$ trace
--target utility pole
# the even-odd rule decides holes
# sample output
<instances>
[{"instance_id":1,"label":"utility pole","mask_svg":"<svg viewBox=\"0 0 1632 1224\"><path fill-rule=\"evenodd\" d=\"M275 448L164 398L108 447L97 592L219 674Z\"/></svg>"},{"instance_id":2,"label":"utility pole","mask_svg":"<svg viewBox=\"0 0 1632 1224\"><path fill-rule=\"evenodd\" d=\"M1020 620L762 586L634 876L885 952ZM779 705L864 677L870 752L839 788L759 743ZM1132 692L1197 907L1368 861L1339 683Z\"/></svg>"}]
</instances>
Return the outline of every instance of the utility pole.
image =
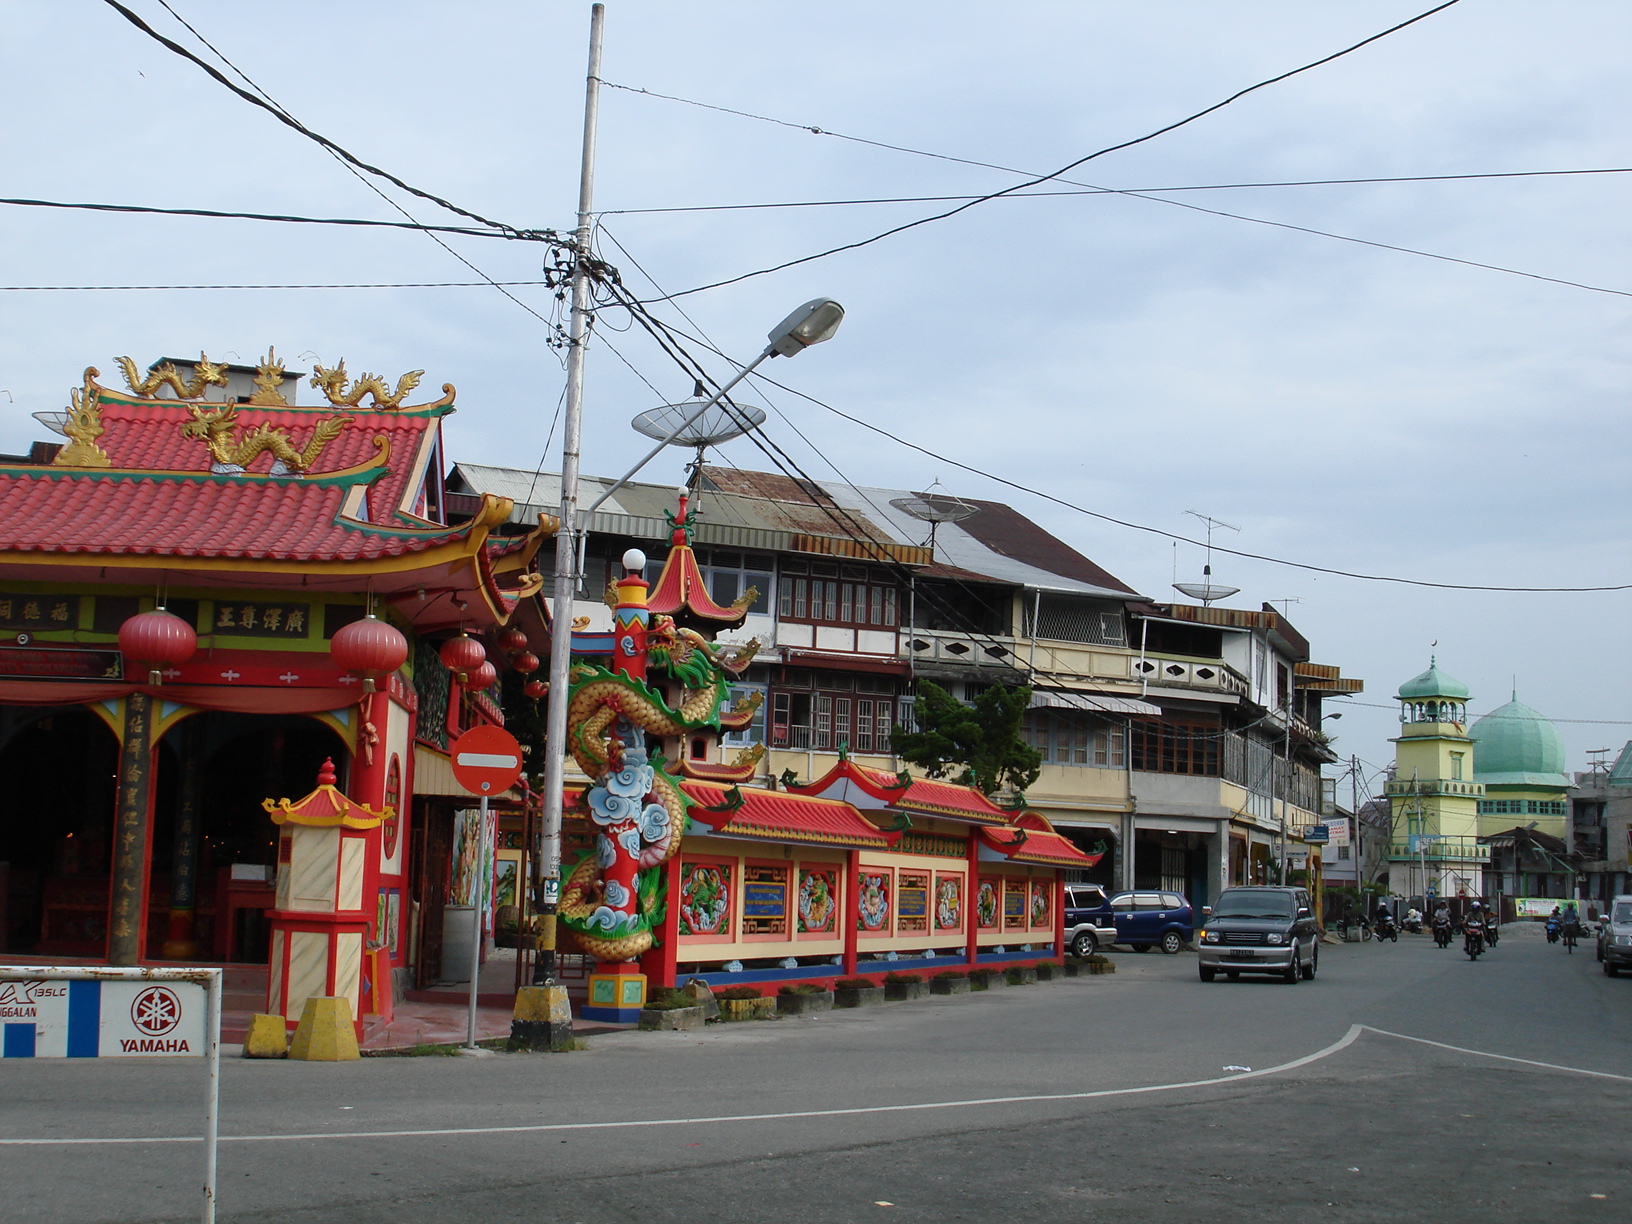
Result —
<instances>
[{"instance_id":1,"label":"utility pole","mask_svg":"<svg viewBox=\"0 0 1632 1224\"><path fill-rule=\"evenodd\" d=\"M1351 811L1354 822L1354 844L1356 887L1357 898L1363 906L1363 877L1364 861L1363 838L1363 824L1358 799L1359 766L1357 756L1351 754L1350 776L1351 780Z\"/></svg>"},{"instance_id":2,"label":"utility pole","mask_svg":"<svg viewBox=\"0 0 1632 1224\"><path fill-rule=\"evenodd\" d=\"M1287 881L1287 841L1290 795L1293 779L1293 771L1291 753L1291 739L1293 704L1295 681L1293 667L1289 661L1287 669L1287 686L1284 713L1284 736L1283 751L1285 756L1284 779L1279 836L1279 883L1284 885Z\"/></svg>"},{"instance_id":3,"label":"utility pole","mask_svg":"<svg viewBox=\"0 0 1632 1224\"><path fill-rule=\"evenodd\" d=\"M564 412L560 520L556 537L549 684L546 713L545 768L540 857L540 930L534 969L534 987L544 990L518 995L511 1044L539 1048L571 1048L571 1016L564 988L556 985L556 914L560 896L562 811L572 613L576 580L576 529L585 353L590 325L591 290L589 265L593 219L593 187L605 5L592 4L571 299Z\"/></svg>"}]
</instances>

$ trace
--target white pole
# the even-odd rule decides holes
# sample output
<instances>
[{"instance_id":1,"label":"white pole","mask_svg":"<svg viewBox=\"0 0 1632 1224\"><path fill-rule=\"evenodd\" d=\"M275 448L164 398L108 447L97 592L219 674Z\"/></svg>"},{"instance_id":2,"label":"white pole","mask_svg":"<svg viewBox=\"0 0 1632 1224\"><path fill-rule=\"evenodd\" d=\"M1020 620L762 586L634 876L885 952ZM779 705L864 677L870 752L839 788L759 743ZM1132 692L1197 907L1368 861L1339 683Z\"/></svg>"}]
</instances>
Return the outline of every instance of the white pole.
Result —
<instances>
[{"instance_id":1,"label":"white pole","mask_svg":"<svg viewBox=\"0 0 1632 1224\"><path fill-rule=\"evenodd\" d=\"M481 952L483 944L483 926L487 897L487 880L491 851L489 843L489 797L485 793L480 798L478 840L474 904L471 974L468 1005L466 1049L476 1050L478 998Z\"/></svg>"},{"instance_id":2,"label":"white pole","mask_svg":"<svg viewBox=\"0 0 1632 1224\"><path fill-rule=\"evenodd\" d=\"M216 1216L216 1175L218 1136L220 1064L219 1054L222 1007L223 970L219 968L204 970L206 994L205 1051L207 1087L205 1126L203 1140L204 1154L202 1224L214 1224Z\"/></svg>"},{"instance_id":3,"label":"white pole","mask_svg":"<svg viewBox=\"0 0 1632 1224\"><path fill-rule=\"evenodd\" d=\"M581 163L580 188L575 241L577 259L573 273L564 413L560 521L556 542L549 683L546 714L545 768L540 866L543 897L539 909L544 933L534 969L534 984L554 984L556 967L555 918L560 886L562 804L573 599L576 584L574 534L576 530L585 352L591 296L587 264L593 223L593 181L605 4L592 4Z\"/></svg>"}]
</instances>

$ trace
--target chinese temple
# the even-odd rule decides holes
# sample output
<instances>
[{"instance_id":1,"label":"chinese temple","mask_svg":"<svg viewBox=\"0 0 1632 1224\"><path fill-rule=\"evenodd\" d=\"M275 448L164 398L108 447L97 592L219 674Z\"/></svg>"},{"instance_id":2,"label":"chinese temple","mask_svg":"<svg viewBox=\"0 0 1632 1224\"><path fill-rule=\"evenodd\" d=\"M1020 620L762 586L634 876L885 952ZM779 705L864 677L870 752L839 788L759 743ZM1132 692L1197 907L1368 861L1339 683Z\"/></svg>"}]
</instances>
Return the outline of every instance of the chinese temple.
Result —
<instances>
[{"instance_id":1,"label":"chinese temple","mask_svg":"<svg viewBox=\"0 0 1632 1224\"><path fill-rule=\"evenodd\" d=\"M554 525L500 537L511 503L487 497L470 520L450 527L442 519L442 422L454 409L454 387L424 403L408 403L421 372L387 380L316 367L316 403L297 403L300 380L270 353L254 368L208 361L119 362L126 390L113 390L88 368L64 412L36 415L66 440L0 459L0 949L10 961L198 962L247 967L239 1008L298 1016L306 996L347 995L358 1024L391 1015L394 976L402 984L414 956L413 895L445 887L423 879L438 825L466 804L447 776L447 738L473 722L499 721L497 676L486 645L504 628L517 663L529 658L526 633L545 636L532 558Z\"/></svg>"},{"instance_id":2,"label":"chinese temple","mask_svg":"<svg viewBox=\"0 0 1632 1224\"><path fill-rule=\"evenodd\" d=\"M500 667L531 674L551 632L534 558L556 523L516 527L509 499L484 494L457 525L445 517L442 424L454 410L454 390L411 404L419 371L395 380L316 366L308 383L269 353L256 367L167 359L145 368L121 357L122 391L88 368L64 412L36 414L64 440L0 459L0 952L9 962L204 963L229 967L228 1011L277 1013L293 1026L309 997L346 997L360 1038L391 1020L395 999L472 976L473 921L497 933L502 909L527 931L536 795L498 796L494 826L480 827L449 766L448 745L467 728L502 723ZM1037 963L1063 954L1063 875L1094 863L1034 812L1000 807L974 789L840 761L824 778L751 786L764 745L724 755L720 737L753 726L756 702L728 697L756 647L715 647L718 633L741 625L756 591L727 606L714 602L691 547L692 516L682 495L658 577L634 549L608 592L613 630L573 629L563 876L559 913L564 975L584 1017L627 1022L651 989L686 982L777 984L901 970ZM521 982L532 942L514 928Z\"/></svg>"}]
</instances>

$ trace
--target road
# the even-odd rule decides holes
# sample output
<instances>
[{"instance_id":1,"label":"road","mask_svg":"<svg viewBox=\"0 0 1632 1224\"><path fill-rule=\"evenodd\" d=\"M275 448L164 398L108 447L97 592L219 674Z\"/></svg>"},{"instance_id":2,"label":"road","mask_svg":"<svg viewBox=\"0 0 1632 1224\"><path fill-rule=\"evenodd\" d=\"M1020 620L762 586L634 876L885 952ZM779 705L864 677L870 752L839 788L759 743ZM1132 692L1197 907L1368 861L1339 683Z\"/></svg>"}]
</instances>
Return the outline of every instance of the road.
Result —
<instances>
[{"instance_id":1,"label":"road","mask_svg":"<svg viewBox=\"0 0 1632 1224\"><path fill-rule=\"evenodd\" d=\"M224 1067L219 1218L297 1224L455 1224L494 1218L591 1223L692 1221L1308 1221L1617 1221L1632 1213L1632 980L1604 978L1593 958L1514 934L1479 962L1410 935L1396 945L1324 946L1319 978L1294 987L1263 979L1200 984L1193 955L1117 953L1118 974L687 1034L614 1033L568 1055L385 1059L335 1065L230 1060ZM0 1063L0 1139L97 1140L27 1147L0 1143L0 1219L54 1224L196 1219L200 1081L196 1063L40 1061Z\"/></svg>"}]
</instances>

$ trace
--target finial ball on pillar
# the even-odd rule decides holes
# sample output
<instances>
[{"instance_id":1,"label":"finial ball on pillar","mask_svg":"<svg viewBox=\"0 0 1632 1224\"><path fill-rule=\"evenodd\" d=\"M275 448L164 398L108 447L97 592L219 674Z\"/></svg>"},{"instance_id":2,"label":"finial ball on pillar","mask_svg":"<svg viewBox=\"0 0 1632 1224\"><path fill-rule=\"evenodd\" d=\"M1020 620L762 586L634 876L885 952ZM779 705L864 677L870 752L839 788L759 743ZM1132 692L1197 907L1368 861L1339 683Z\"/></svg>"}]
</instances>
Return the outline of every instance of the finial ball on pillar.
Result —
<instances>
[{"instance_id":1,"label":"finial ball on pillar","mask_svg":"<svg viewBox=\"0 0 1632 1224\"><path fill-rule=\"evenodd\" d=\"M637 548L631 548L624 553L621 560L624 567L629 573L639 573L644 571L647 561L646 553Z\"/></svg>"}]
</instances>

